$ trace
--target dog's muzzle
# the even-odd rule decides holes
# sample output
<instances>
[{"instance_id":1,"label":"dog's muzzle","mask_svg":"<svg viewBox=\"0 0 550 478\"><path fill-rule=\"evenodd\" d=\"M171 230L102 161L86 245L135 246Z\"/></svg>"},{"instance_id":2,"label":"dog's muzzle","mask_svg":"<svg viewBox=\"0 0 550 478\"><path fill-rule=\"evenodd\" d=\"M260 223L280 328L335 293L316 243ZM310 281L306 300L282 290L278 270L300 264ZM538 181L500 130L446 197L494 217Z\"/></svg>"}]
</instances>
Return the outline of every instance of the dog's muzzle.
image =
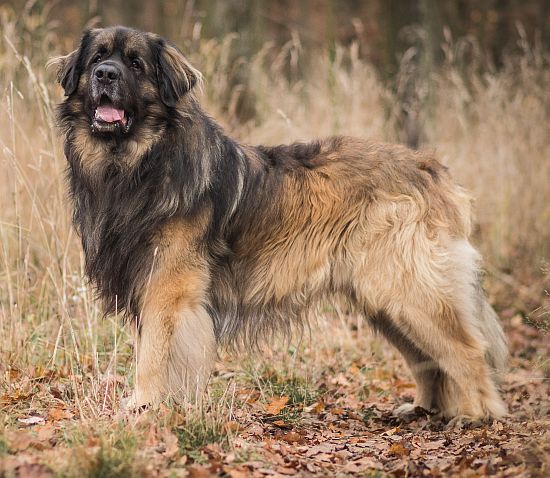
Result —
<instances>
[{"instance_id":1,"label":"dog's muzzle","mask_svg":"<svg viewBox=\"0 0 550 478\"><path fill-rule=\"evenodd\" d=\"M120 95L122 73L119 67L113 62L106 61L98 65L94 70L92 74L91 91L94 107L91 127L93 132L101 134L108 133L128 133L132 122L132 117L124 108L120 101L121 93Z\"/></svg>"}]
</instances>

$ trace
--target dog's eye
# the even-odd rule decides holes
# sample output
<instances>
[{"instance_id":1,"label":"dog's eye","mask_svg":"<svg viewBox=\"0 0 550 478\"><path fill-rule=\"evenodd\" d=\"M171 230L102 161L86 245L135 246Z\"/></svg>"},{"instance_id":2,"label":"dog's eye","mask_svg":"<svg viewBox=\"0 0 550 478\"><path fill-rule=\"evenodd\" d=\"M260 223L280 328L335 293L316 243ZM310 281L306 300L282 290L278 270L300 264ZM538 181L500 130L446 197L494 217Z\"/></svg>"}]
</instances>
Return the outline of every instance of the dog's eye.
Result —
<instances>
[{"instance_id":1,"label":"dog's eye","mask_svg":"<svg viewBox=\"0 0 550 478\"><path fill-rule=\"evenodd\" d=\"M135 59L134 58L131 62L131 67L137 70L141 69L141 64L139 60Z\"/></svg>"},{"instance_id":2,"label":"dog's eye","mask_svg":"<svg viewBox=\"0 0 550 478\"><path fill-rule=\"evenodd\" d=\"M101 53L97 53L93 58L92 63L93 64L97 63L101 59L102 55Z\"/></svg>"}]
</instances>

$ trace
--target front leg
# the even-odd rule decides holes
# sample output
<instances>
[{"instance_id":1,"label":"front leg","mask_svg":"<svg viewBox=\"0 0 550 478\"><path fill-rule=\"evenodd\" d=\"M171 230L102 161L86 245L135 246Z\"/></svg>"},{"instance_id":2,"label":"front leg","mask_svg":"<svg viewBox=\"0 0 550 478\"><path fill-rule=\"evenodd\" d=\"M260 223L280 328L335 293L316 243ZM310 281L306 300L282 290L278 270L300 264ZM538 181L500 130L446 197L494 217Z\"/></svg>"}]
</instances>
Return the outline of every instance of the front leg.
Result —
<instances>
[{"instance_id":1,"label":"front leg","mask_svg":"<svg viewBox=\"0 0 550 478\"><path fill-rule=\"evenodd\" d=\"M216 345L212 321L202 305L192 308L187 301L181 300L178 309L172 314L155 313L143 317L138 339L135 390L124 407L128 409L136 409L145 405L157 404L167 398L173 398L177 401L195 401L199 399L207 383L216 355Z\"/></svg>"},{"instance_id":2,"label":"front leg","mask_svg":"<svg viewBox=\"0 0 550 478\"><path fill-rule=\"evenodd\" d=\"M168 352L172 339L173 317L164 317L158 313L150 316L141 315L138 327L135 354L136 368L134 390L128 399L122 402L123 407L128 410L138 409L142 406L161 403L167 392L168 374Z\"/></svg>"},{"instance_id":3,"label":"front leg","mask_svg":"<svg viewBox=\"0 0 550 478\"><path fill-rule=\"evenodd\" d=\"M188 240L188 230L181 225L173 224L164 230L160 240L156 263L147 286L143 289L142 312L139 323L136 356L136 376L134 392L127 402L125 408L133 410L144 405L157 404L167 398L172 398L178 401L196 401L201 395L206 385L216 357L216 342L212 320L205 308L209 279L208 262Z\"/></svg>"},{"instance_id":4,"label":"front leg","mask_svg":"<svg viewBox=\"0 0 550 478\"><path fill-rule=\"evenodd\" d=\"M170 346L168 350L167 365L168 377L167 375L168 396L172 397L179 401L188 401L195 402L199 401L205 389L216 358L216 343L212 319L206 311L203 305L194 307L187 304L180 309L179 315L172 333Z\"/></svg>"}]
</instances>

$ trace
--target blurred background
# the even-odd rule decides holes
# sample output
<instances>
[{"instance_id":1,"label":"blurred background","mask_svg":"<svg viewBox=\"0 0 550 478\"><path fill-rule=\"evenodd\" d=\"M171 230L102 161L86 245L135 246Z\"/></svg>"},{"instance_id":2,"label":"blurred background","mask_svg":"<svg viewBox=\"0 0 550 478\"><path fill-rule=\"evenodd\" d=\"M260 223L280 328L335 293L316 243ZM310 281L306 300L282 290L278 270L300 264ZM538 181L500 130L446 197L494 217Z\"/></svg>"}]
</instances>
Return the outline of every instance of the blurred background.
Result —
<instances>
[{"instance_id":1,"label":"blurred background","mask_svg":"<svg viewBox=\"0 0 550 478\"><path fill-rule=\"evenodd\" d=\"M521 43L526 41L548 47L550 43L550 2L543 0L296 0L271 1L267 0L171 0L165 1L115 0L102 2L95 0L43 2L45 1L5 1L7 11L11 9L20 14L45 15L49 17L48 27L53 27L69 38L76 38L85 26L122 24L157 32L179 42L200 36L204 38L220 38L231 33L237 33L239 37L237 49L242 56L251 56L261 49L267 41L281 47L297 36L302 47L311 54L324 49L334 50L336 45L348 46L357 43L360 57L374 64L385 75L396 74L400 57L412 46L420 49L425 62L438 65L445 57L440 45L451 38L468 38L472 43L471 48L483 51L491 65L498 68L502 66L508 54L521 52Z\"/></svg>"},{"instance_id":2,"label":"blurred background","mask_svg":"<svg viewBox=\"0 0 550 478\"><path fill-rule=\"evenodd\" d=\"M210 41L231 43L230 49L224 53L232 71L227 71L229 86L247 82L250 73L245 65L261 53L269 61L284 62L281 80L294 81L306 78L317 57L326 55L333 64L346 49L356 59L373 67L383 84L397 94L402 110L400 139L415 148L425 137L420 116L425 113L429 92L419 90L420 84L429 88L432 75L442 68L451 64L463 74L486 72L495 73L507 68L513 59L535 52L541 60L550 45L550 3L546 0L347 0L300 0L296 1L242 0L213 1L209 0L155 0L144 2L138 0L22 1L0 1L0 15L4 32L30 59L46 57L53 52L72 50L84 28L121 24L159 33L175 42L193 57L200 53L200 45ZM252 89L241 93L234 110L242 121L256 115L249 95L256 92Z\"/></svg>"},{"instance_id":3,"label":"blurred background","mask_svg":"<svg viewBox=\"0 0 550 478\"><path fill-rule=\"evenodd\" d=\"M178 45L204 75L206 81L200 102L240 142L275 144L336 134L348 134L433 150L453 175L476 198L474 243L484 253L487 289L513 340L512 327L528 325L535 335L549 328L550 241L550 2L546 0L359 0L336 1L306 0L146 1L129 0L95 1L0 1L0 178L1 243L0 326L11 339L5 341L22 358L34 350L22 346L40 322L40 331L50 344L60 338L58 317L65 317L64 334L71 319L85 317L92 323L100 316L83 276L79 242L72 232L63 179L65 161L54 119L55 104L62 99L62 91L45 65L48 58L74 50L84 27L123 24L161 33ZM81 347L93 348L97 336L83 336ZM517 349L529 347L529 335L522 334Z\"/></svg>"}]
</instances>

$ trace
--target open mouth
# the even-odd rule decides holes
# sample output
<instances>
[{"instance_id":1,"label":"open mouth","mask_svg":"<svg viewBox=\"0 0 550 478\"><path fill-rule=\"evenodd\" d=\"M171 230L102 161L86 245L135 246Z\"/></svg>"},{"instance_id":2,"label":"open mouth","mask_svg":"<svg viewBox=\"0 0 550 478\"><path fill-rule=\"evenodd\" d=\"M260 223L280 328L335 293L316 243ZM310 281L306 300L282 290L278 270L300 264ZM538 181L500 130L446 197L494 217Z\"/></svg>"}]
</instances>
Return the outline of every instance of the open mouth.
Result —
<instances>
[{"instance_id":1,"label":"open mouth","mask_svg":"<svg viewBox=\"0 0 550 478\"><path fill-rule=\"evenodd\" d=\"M127 133L129 130L132 123L132 117L125 110L114 105L110 98L104 94L101 97L100 101L94 112L94 116L91 127L94 132L101 133Z\"/></svg>"}]
</instances>

